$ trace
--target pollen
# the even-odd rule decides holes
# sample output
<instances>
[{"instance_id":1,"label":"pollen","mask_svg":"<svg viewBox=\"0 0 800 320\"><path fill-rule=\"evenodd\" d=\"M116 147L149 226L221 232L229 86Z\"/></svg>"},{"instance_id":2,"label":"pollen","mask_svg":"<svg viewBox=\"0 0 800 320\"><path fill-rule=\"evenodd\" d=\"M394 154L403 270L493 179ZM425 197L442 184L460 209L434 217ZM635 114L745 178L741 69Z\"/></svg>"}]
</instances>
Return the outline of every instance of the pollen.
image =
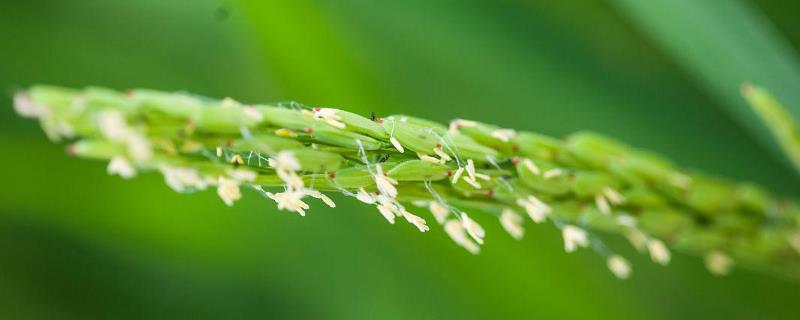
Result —
<instances>
[{"instance_id":1,"label":"pollen","mask_svg":"<svg viewBox=\"0 0 800 320\"><path fill-rule=\"evenodd\" d=\"M722 276L729 274L733 266L733 260L729 256L724 253L720 251L715 250L707 254L704 259L706 268L710 271L713 275Z\"/></svg>"},{"instance_id":2,"label":"pollen","mask_svg":"<svg viewBox=\"0 0 800 320\"><path fill-rule=\"evenodd\" d=\"M475 127L477 126L477 122L468 120L458 119L454 119L456 120L451 121L448 129L448 133L453 134L457 134L461 128L468 127Z\"/></svg>"},{"instance_id":3,"label":"pollen","mask_svg":"<svg viewBox=\"0 0 800 320\"><path fill-rule=\"evenodd\" d=\"M515 131L511 129L498 129L491 132L490 135L495 138L503 142L507 142L516 137L517 135L516 131Z\"/></svg>"},{"instance_id":4,"label":"pollen","mask_svg":"<svg viewBox=\"0 0 800 320\"><path fill-rule=\"evenodd\" d=\"M518 240L523 238L525 230L522 226L523 218L512 209L508 208L504 208L502 212L500 217L500 221L501 225L513 238Z\"/></svg>"},{"instance_id":5,"label":"pollen","mask_svg":"<svg viewBox=\"0 0 800 320\"><path fill-rule=\"evenodd\" d=\"M517 204L525 209L532 221L536 223L540 223L545 221L551 210L549 206L548 206L533 195L530 195L526 198L517 198Z\"/></svg>"},{"instance_id":6,"label":"pollen","mask_svg":"<svg viewBox=\"0 0 800 320\"><path fill-rule=\"evenodd\" d=\"M463 167L459 167L455 172L452 177L452 184L456 184L463 173L465 169Z\"/></svg>"},{"instance_id":7,"label":"pollen","mask_svg":"<svg viewBox=\"0 0 800 320\"><path fill-rule=\"evenodd\" d=\"M625 199L619 192L614 189L610 187L605 187L602 191L605 196L611 203L612 204L616 205L620 205L624 203Z\"/></svg>"},{"instance_id":8,"label":"pollen","mask_svg":"<svg viewBox=\"0 0 800 320\"><path fill-rule=\"evenodd\" d=\"M478 254L480 250L479 245L474 242L467 236L466 231L461 221L454 219L447 221L444 226L445 231L455 243L464 248L468 251L473 254Z\"/></svg>"},{"instance_id":9,"label":"pollen","mask_svg":"<svg viewBox=\"0 0 800 320\"><path fill-rule=\"evenodd\" d=\"M447 153L443 151L441 145L437 143L437 146L433 149L434 153L440 157L440 158L439 162L443 164L453 159L447 154Z\"/></svg>"},{"instance_id":10,"label":"pollen","mask_svg":"<svg viewBox=\"0 0 800 320\"><path fill-rule=\"evenodd\" d=\"M426 221L422 218L411 213L403 209L402 211L402 215L407 221L415 226L421 232L425 232L429 230L429 228L426 223Z\"/></svg>"},{"instance_id":11,"label":"pollen","mask_svg":"<svg viewBox=\"0 0 800 320\"><path fill-rule=\"evenodd\" d=\"M118 175L124 179L130 179L136 175L136 170L130 162L125 158L121 156L116 156L111 159L108 165L107 170L108 175Z\"/></svg>"},{"instance_id":12,"label":"pollen","mask_svg":"<svg viewBox=\"0 0 800 320\"><path fill-rule=\"evenodd\" d=\"M485 231L478 223L473 220L465 213L461 213L462 224L465 229L470 237L477 243L482 245L484 242Z\"/></svg>"},{"instance_id":13,"label":"pollen","mask_svg":"<svg viewBox=\"0 0 800 320\"><path fill-rule=\"evenodd\" d=\"M404 153L404 148L396 138L392 136L390 139L390 143L394 146L396 150L401 153Z\"/></svg>"},{"instance_id":14,"label":"pollen","mask_svg":"<svg viewBox=\"0 0 800 320\"><path fill-rule=\"evenodd\" d=\"M648 237L642 232L637 229L631 228L630 230L626 231L624 235L635 249L641 252L647 247L648 241Z\"/></svg>"},{"instance_id":15,"label":"pollen","mask_svg":"<svg viewBox=\"0 0 800 320\"><path fill-rule=\"evenodd\" d=\"M391 178L385 175L380 164L376 164L376 173L372 176L380 193L387 196L391 198L396 198L397 194L397 189L393 186L398 184L397 180Z\"/></svg>"},{"instance_id":16,"label":"pollen","mask_svg":"<svg viewBox=\"0 0 800 320\"><path fill-rule=\"evenodd\" d=\"M604 214L608 214L611 212L611 208L608 202L605 197L602 196L604 195L596 195L595 198L595 204L599 211Z\"/></svg>"},{"instance_id":17,"label":"pollen","mask_svg":"<svg viewBox=\"0 0 800 320\"><path fill-rule=\"evenodd\" d=\"M534 174L537 175L541 174L541 172L540 168L529 159L524 159L522 162L525 167Z\"/></svg>"},{"instance_id":18,"label":"pollen","mask_svg":"<svg viewBox=\"0 0 800 320\"><path fill-rule=\"evenodd\" d=\"M228 179L223 177L219 177L218 180L217 193L227 206L232 206L235 201L239 200L242 196L239 187L239 183L232 179Z\"/></svg>"},{"instance_id":19,"label":"pollen","mask_svg":"<svg viewBox=\"0 0 800 320\"><path fill-rule=\"evenodd\" d=\"M425 154L419 153L417 153L418 158L421 160L432 163L439 163L439 159L436 158Z\"/></svg>"},{"instance_id":20,"label":"pollen","mask_svg":"<svg viewBox=\"0 0 800 320\"><path fill-rule=\"evenodd\" d=\"M626 279L630 277L631 271L630 263L626 259L619 255L611 255L607 260L607 266L612 273L619 279Z\"/></svg>"},{"instance_id":21,"label":"pollen","mask_svg":"<svg viewBox=\"0 0 800 320\"><path fill-rule=\"evenodd\" d=\"M258 111L258 110L251 106L247 106L242 108L244 114L247 119L255 123L259 123L264 120L264 115Z\"/></svg>"},{"instance_id":22,"label":"pollen","mask_svg":"<svg viewBox=\"0 0 800 320\"><path fill-rule=\"evenodd\" d=\"M313 116L319 119L336 128L342 129L346 127L344 123L340 121L342 117L338 115L338 110L331 108L314 108Z\"/></svg>"},{"instance_id":23,"label":"pollen","mask_svg":"<svg viewBox=\"0 0 800 320\"><path fill-rule=\"evenodd\" d=\"M360 188L356 195L356 198L363 203L372 204L376 203L377 199L371 194L365 191L364 188Z\"/></svg>"},{"instance_id":24,"label":"pollen","mask_svg":"<svg viewBox=\"0 0 800 320\"><path fill-rule=\"evenodd\" d=\"M791 247L798 253L800 253L800 232L794 232L794 233L788 236L788 241Z\"/></svg>"},{"instance_id":25,"label":"pollen","mask_svg":"<svg viewBox=\"0 0 800 320\"><path fill-rule=\"evenodd\" d=\"M429 210L432 214L437 223L441 224L445 222L450 213L450 210L440 203L436 201L430 201Z\"/></svg>"},{"instance_id":26,"label":"pollen","mask_svg":"<svg viewBox=\"0 0 800 320\"><path fill-rule=\"evenodd\" d=\"M663 266L667 265L671 258L670 252L662 241L656 239L652 239L647 243L647 247L650 253L651 259L655 262Z\"/></svg>"},{"instance_id":27,"label":"pollen","mask_svg":"<svg viewBox=\"0 0 800 320\"><path fill-rule=\"evenodd\" d=\"M273 199L278 205L278 210L284 210L296 212L301 216L305 216L305 212L309 207L302 199L305 195L304 191L294 190L277 193L274 194L269 192L266 193L267 197Z\"/></svg>"},{"instance_id":28,"label":"pollen","mask_svg":"<svg viewBox=\"0 0 800 320\"><path fill-rule=\"evenodd\" d=\"M336 205L332 199L323 193L316 190L310 189L305 189L306 195L307 195L317 199L321 200L328 206L332 208L336 208Z\"/></svg>"},{"instance_id":29,"label":"pollen","mask_svg":"<svg viewBox=\"0 0 800 320\"><path fill-rule=\"evenodd\" d=\"M295 138L299 135L293 131L289 129L285 128L281 128L274 131L274 134L281 137L294 138Z\"/></svg>"},{"instance_id":30,"label":"pollen","mask_svg":"<svg viewBox=\"0 0 800 320\"><path fill-rule=\"evenodd\" d=\"M562 235L564 242L564 248L566 252L573 252L581 247L587 247L589 243L588 236L585 230L575 226L567 225L562 228Z\"/></svg>"},{"instance_id":31,"label":"pollen","mask_svg":"<svg viewBox=\"0 0 800 320\"><path fill-rule=\"evenodd\" d=\"M550 179L558 177L562 175L563 174L563 170L561 169L555 168L557 169L551 169L545 172L544 173L543 175L544 179Z\"/></svg>"}]
</instances>

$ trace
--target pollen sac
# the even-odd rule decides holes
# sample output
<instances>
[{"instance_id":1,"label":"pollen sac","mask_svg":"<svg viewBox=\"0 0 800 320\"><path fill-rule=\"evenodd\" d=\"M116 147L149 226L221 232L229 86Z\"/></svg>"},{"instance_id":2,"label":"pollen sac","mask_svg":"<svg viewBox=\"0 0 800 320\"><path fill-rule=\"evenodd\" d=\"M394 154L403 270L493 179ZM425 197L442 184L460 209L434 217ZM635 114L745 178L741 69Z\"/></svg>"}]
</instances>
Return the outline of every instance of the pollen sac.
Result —
<instances>
[{"instance_id":1,"label":"pollen sac","mask_svg":"<svg viewBox=\"0 0 800 320\"><path fill-rule=\"evenodd\" d=\"M519 163L516 167L520 182L521 181L529 188L537 192L552 195L562 195L570 192L570 182L567 174L562 174L552 177L547 177L542 173L547 172L553 172L549 170L559 169L555 165L542 161L536 161L535 164L539 170L539 175L532 171L530 167Z\"/></svg>"},{"instance_id":2,"label":"pollen sac","mask_svg":"<svg viewBox=\"0 0 800 320\"><path fill-rule=\"evenodd\" d=\"M399 181L436 181L446 179L449 173L452 169L446 165L420 160L411 160L402 162L387 172L388 176Z\"/></svg>"}]
</instances>

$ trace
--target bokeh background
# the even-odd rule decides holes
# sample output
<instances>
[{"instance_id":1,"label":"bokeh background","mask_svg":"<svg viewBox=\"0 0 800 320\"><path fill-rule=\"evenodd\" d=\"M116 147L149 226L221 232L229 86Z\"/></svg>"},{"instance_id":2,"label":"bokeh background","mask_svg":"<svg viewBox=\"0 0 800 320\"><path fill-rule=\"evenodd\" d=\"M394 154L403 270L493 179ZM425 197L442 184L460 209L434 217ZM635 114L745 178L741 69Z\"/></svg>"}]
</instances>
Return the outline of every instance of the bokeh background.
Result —
<instances>
[{"instance_id":1,"label":"bokeh background","mask_svg":"<svg viewBox=\"0 0 800 320\"><path fill-rule=\"evenodd\" d=\"M513 241L493 220L477 218L487 229L488 237L482 253L475 257L453 244L439 228L421 235L409 224L390 225L374 210L341 197L335 211L317 205L305 218L275 209L274 204L252 192L230 209L211 192L181 196L169 190L155 173L127 181L105 175L105 164L66 157L62 146L50 144L34 122L16 117L11 106L12 93L37 82L79 87L96 84L119 89L138 87L189 91L215 97L231 96L245 102L299 101L313 105L336 106L365 114L409 113L443 122L458 116L558 136L581 130L595 130L667 155L684 165L727 177L757 181L779 194L797 197L800 182L738 95L738 85L748 80L765 86L783 100L800 105L800 76L796 51L800 42L800 4L781 0L735 1L651 0L571 1L371 0L191 0L88 1L3 0L0 4L0 219L0 319L252 318L292 319L798 319L800 286L787 280L739 269L731 276L717 279L706 272L699 257L676 253L669 267L657 266L615 237L607 243L633 260L634 277L618 282L606 269L603 260L589 250L565 255L558 232L548 225L529 226L525 240Z\"/></svg>"}]
</instances>

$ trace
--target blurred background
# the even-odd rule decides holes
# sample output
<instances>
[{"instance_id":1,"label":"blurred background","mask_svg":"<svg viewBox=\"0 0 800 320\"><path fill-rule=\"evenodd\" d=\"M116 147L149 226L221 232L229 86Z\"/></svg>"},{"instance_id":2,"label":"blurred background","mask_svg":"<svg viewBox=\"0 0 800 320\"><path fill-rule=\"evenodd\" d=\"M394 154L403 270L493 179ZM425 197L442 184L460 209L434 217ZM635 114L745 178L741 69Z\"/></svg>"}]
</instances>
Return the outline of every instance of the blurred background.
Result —
<instances>
[{"instance_id":1,"label":"blurred background","mask_svg":"<svg viewBox=\"0 0 800 320\"><path fill-rule=\"evenodd\" d=\"M529 226L525 240L515 242L491 219L476 218L488 231L487 243L477 257L458 247L438 228L421 235L409 224L390 225L373 209L340 197L335 211L317 205L305 218L276 210L274 204L251 192L230 209L212 192L187 195L173 193L156 173L127 181L105 175L105 164L67 157L62 146L49 143L35 122L15 116L11 103L12 93L37 82L77 87L99 85L119 89L138 87L187 91L215 97L231 96L246 102L300 101L312 105L335 106L364 114L411 114L443 122L458 116L561 137L577 130L594 130L669 156L681 164L734 179L753 180L784 196L798 196L800 179L779 155L764 129L739 97L739 84L750 80L800 108L800 75L796 50L800 44L800 3L779 0L733 1L654 0L566 1L510 0L506 1L428 0L386 1L348 0L190 0L88 1L3 0L0 11L0 178L0 319L125 318L410 319L798 319L799 284L738 268L731 277L718 278L709 274L698 257L676 253L669 267L656 266L616 237L606 243L630 258L635 272L629 281L618 281L608 272L602 259L589 250L565 255L558 231L548 225Z\"/></svg>"}]
</instances>

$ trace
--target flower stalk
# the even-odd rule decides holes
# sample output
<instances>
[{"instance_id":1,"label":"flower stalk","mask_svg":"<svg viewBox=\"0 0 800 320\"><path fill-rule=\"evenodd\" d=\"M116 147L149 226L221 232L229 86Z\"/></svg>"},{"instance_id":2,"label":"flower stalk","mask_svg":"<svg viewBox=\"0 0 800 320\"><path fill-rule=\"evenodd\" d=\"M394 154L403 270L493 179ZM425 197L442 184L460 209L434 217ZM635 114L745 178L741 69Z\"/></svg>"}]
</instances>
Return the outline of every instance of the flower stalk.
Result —
<instances>
[{"instance_id":1,"label":"flower stalk","mask_svg":"<svg viewBox=\"0 0 800 320\"><path fill-rule=\"evenodd\" d=\"M249 187L276 202L279 209L305 215L314 199L334 208L335 204L324 192L340 193L372 206L390 223L406 221L423 233L436 224L460 246L475 254L490 237L473 217L481 213L493 215L513 239L523 238L526 223L551 223L562 231L566 252L592 248L599 253L612 273L626 279L633 273L629 261L602 244L596 233L624 235L636 249L650 256L654 262L665 266L671 259L670 248L702 255L713 274L727 274L734 263L800 279L800 207L794 202L774 196L752 183L737 183L681 169L663 157L631 147L595 133L581 132L559 139L457 118L447 126L404 115L371 119L342 110L327 108L310 108L295 103L283 105L246 105L229 98L217 100L185 94L136 89L124 93L102 88L76 90L38 85L15 96L15 108L21 116L37 118L51 141L70 141L69 155L108 161L108 172L128 179L147 171L160 171L169 187L180 193L214 188L228 206L242 198L241 187ZM430 211L432 219L425 219L420 211Z\"/></svg>"}]
</instances>

